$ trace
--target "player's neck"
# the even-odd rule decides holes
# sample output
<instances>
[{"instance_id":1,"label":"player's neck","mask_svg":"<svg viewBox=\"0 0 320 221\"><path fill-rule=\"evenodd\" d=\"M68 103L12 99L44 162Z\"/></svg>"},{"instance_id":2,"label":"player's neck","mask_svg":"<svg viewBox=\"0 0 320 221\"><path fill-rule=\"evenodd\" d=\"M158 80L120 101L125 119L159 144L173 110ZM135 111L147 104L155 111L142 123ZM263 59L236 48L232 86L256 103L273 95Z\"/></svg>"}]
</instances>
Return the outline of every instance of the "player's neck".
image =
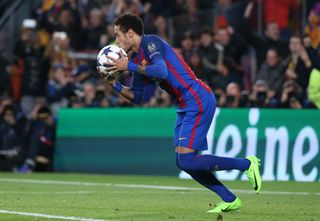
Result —
<instances>
[{"instance_id":1,"label":"player's neck","mask_svg":"<svg viewBox=\"0 0 320 221\"><path fill-rule=\"evenodd\" d=\"M133 41L134 41L134 43L132 49L135 53L138 53L140 45L142 40L142 36L136 35Z\"/></svg>"}]
</instances>

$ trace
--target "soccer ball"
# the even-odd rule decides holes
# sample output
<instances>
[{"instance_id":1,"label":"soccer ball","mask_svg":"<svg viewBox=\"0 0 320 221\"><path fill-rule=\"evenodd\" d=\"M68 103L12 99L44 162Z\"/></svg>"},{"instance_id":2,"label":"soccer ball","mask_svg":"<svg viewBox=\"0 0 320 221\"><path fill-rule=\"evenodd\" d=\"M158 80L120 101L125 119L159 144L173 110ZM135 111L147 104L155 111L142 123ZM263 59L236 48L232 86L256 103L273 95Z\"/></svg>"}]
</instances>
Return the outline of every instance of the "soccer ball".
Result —
<instances>
[{"instance_id":1,"label":"soccer ball","mask_svg":"<svg viewBox=\"0 0 320 221\"><path fill-rule=\"evenodd\" d=\"M105 63L110 62L112 63L112 60L108 59L107 56L111 57L115 59L119 59L121 57L120 52L120 51L126 56L127 56L126 52L121 48L116 45L108 45L101 49L97 56L97 67L101 73L102 73L107 76L109 75L109 73L107 69L108 65Z\"/></svg>"}]
</instances>

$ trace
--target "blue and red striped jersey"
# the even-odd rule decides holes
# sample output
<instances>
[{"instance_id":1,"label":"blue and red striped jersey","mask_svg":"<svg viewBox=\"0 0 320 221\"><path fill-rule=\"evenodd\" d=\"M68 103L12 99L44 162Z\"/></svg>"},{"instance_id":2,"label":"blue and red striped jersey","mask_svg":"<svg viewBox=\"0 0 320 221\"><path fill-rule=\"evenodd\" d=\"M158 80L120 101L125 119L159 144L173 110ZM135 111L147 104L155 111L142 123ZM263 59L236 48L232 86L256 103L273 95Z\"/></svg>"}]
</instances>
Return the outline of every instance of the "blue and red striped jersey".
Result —
<instances>
[{"instance_id":1,"label":"blue and red striped jersey","mask_svg":"<svg viewBox=\"0 0 320 221\"><path fill-rule=\"evenodd\" d=\"M178 111L195 110L202 109L201 104L212 91L206 84L195 76L195 74L182 58L181 58L167 42L155 35L143 35L140 45L138 53L133 55L131 61L140 65L155 65L163 64L167 67L159 69L168 73L155 73L149 74L147 69L147 78L156 78L159 74L160 87L176 97L179 106ZM131 89L132 89L137 97L141 96L143 93L143 86L146 81L145 76L138 73L133 72L133 80ZM149 69L157 72L158 69ZM140 100L139 98L134 100Z\"/></svg>"}]
</instances>

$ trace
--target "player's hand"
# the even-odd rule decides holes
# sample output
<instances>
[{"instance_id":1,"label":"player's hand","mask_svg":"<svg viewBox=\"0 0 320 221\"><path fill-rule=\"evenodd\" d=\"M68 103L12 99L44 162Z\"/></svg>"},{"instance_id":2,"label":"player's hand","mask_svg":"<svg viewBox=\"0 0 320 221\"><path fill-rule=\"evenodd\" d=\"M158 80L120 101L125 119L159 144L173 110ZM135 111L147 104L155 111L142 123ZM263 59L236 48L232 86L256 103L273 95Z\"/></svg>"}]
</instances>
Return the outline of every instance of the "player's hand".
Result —
<instances>
[{"instance_id":1,"label":"player's hand","mask_svg":"<svg viewBox=\"0 0 320 221\"><path fill-rule=\"evenodd\" d=\"M115 59L111 57L107 56L107 58L111 60L113 62L108 62L107 65L110 66L106 69L109 71L115 71L113 70L120 72L128 70L128 64L129 62L127 57L120 51L120 57L119 59Z\"/></svg>"},{"instance_id":2,"label":"player's hand","mask_svg":"<svg viewBox=\"0 0 320 221\"><path fill-rule=\"evenodd\" d=\"M101 71L99 67L97 67L97 71L99 74L101 79L102 79L108 84L112 86L115 84L115 80L116 81L114 76L110 75L109 71L107 74Z\"/></svg>"}]
</instances>

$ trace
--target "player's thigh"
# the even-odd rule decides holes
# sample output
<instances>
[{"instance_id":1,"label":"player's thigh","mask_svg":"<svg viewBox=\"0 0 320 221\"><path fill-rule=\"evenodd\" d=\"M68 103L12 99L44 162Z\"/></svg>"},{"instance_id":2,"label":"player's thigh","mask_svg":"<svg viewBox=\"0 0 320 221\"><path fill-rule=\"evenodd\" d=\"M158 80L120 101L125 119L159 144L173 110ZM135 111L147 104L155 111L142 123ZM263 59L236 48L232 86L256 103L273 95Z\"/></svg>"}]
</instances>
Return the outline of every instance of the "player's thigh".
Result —
<instances>
[{"instance_id":1,"label":"player's thigh","mask_svg":"<svg viewBox=\"0 0 320 221\"><path fill-rule=\"evenodd\" d=\"M178 145L176 146L180 146L189 148L197 150L203 150L207 149L207 142L206 137L207 133L212 121L213 114L206 111L202 112L198 111L189 111L191 112L187 112L183 120L181 125L180 130L178 141Z\"/></svg>"},{"instance_id":2,"label":"player's thigh","mask_svg":"<svg viewBox=\"0 0 320 221\"><path fill-rule=\"evenodd\" d=\"M176 122L174 136L174 145L175 147L178 146L179 142L179 137L182 124L185 114L185 112L178 112L176 116Z\"/></svg>"}]
</instances>

